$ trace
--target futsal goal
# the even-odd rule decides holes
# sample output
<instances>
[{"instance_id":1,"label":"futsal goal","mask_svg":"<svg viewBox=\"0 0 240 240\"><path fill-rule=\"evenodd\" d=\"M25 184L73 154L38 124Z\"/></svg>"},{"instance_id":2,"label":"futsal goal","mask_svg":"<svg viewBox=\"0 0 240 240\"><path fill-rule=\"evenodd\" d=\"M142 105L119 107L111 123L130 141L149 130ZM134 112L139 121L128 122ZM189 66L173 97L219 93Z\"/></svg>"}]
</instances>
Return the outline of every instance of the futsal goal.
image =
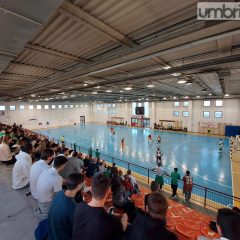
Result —
<instances>
[{"instance_id":1,"label":"futsal goal","mask_svg":"<svg viewBox=\"0 0 240 240\"><path fill-rule=\"evenodd\" d=\"M236 137L235 146L235 150L240 151L240 135L237 135Z\"/></svg>"},{"instance_id":2,"label":"futsal goal","mask_svg":"<svg viewBox=\"0 0 240 240\"><path fill-rule=\"evenodd\" d=\"M123 117L119 117L115 116L117 117L110 117L107 122L107 124L114 125L124 125L124 118Z\"/></svg>"}]
</instances>

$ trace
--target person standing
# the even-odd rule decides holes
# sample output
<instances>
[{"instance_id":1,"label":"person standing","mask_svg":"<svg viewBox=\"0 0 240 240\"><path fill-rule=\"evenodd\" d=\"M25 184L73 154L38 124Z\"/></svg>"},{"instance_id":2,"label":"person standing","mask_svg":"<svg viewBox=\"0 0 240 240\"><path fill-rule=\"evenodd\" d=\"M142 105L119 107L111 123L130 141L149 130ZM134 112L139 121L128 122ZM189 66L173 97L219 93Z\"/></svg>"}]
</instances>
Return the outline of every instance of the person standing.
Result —
<instances>
[{"instance_id":1,"label":"person standing","mask_svg":"<svg viewBox=\"0 0 240 240\"><path fill-rule=\"evenodd\" d=\"M100 154L99 149L96 149L95 154L97 161L101 160L100 159Z\"/></svg>"},{"instance_id":2,"label":"person standing","mask_svg":"<svg viewBox=\"0 0 240 240\"><path fill-rule=\"evenodd\" d=\"M125 140L126 139L122 138L121 143L121 149L123 152L125 145Z\"/></svg>"},{"instance_id":3,"label":"person standing","mask_svg":"<svg viewBox=\"0 0 240 240\"><path fill-rule=\"evenodd\" d=\"M16 155L16 162L14 165L12 173L12 188L15 189L20 189L25 187L29 184L30 180L30 170L32 163L31 152L32 146L27 144L23 146L22 146L20 151L18 155Z\"/></svg>"},{"instance_id":4,"label":"person standing","mask_svg":"<svg viewBox=\"0 0 240 240\"><path fill-rule=\"evenodd\" d=\"M61 143L62 143L62 147L64 147L65 139L64 135L62 135L60 139Z\"/></svg>"},{"instance_id":5,"label":"person standing","mask_svg":"<svg viewBox=\"0 0 240 240\"><path fill-rule=\"evenodd\" d=\"M88 203L79 203L76 208L74 216L73 227L73 231L72 240L78 240L82 239L87 240L91 240L95 239L102 240L109 240L118 239L122 237L123 233L126 229L127 225L127 216L125 213L120 219L113 215L107 213L104 207L108 194L110 190L110 186L111 182L109 178L101 174L96 174L93 178L91 191L92 195L92 200Z\"/></svg>"},{"instance_id":6,"label":"person standing","mask_svg":"<svg viewBox=\"0 0 240 240\"><path fill-rule=\"evenodd\" d=\"M222 139L220 139L218 144L219 148L219 153L218 151L219 155L222 155L223 145L224 144Z\"/></svg>"},{"instance_id":7,"label":"person standing","mask_svg":"<svg viewBox=\"0 0 240 240\"><path fill-rule=\"evenodd\" d=\"M74 198L78 192L79 192L83 185L84 178L82 174L78 173L72 173L66 180L66 191L62 190L57 193L52 202L51 205L48 216L48 224L49 228L48 233L48 240L72 240L73 218L75 209L77 205Z\"/></svg>"},{"instance_id":8,"label":"person standing","mask_svg":"<svg viewBox=\"0 0 240 240\"><path fill-rule=\"evenodd\" d=\"M49 209L53 198L57 192L62 190L63 180L59 173L64 167L68 160L65 156L59 155L54 160L53 166L50 168L43 171L39 177L37 183L36 188L36 192L38 205L38 209L36 209L36 212L41 219L45 219L47 218Z\"/></svg>"},{"instance_id":9,"label":"person standing","mask_svg":"<svg viewBox=\"0 0 240 240\"><path fill-rule=\"evenodd\" d=\"M154 169L152 169L156 171L155 181L158 185L159 184L161 190L164 184L164 180L163 176L165 172L166 175L168 175L164 170L161 164L160 164Z\"/></svg>"},{"instance_id":10,"label":"person standing","mask_svg":"<svg viewBox=\"0 0 240 240\"><path fill-rule=\"evenodd\" d=\"M91 160L92 159L93 151L91 147L90 147L88 151L89 159Z\"/></svg>"},{"instance_id":11,"label":"person standing","mask_svg":"<svg viewBox=\"0 0 240 240\"><path fill-rule=\"evenodd\" d=\"M186 174L183 178L184 185L183 186L183 192L185 196L186 205L187 204L189 204L191 198L191 194L193 186L193 179L191 175L190 177L190 171L188 170L187 169Z\"/></svg>"},{"instance_id":12,"label":"person standing","mask_svg":"<svg viewBox=\"0 0 240 240\"><path fill-rule=\"evenodd\" d=\"M156 156L157 162L156 160L157 164L158 165L162 165L162 156L163 154L160 150L160 148L157 148Z\"/></svg>"},{"instance_id":13,"label":"person standing","mask_svg":"<svg viewBox=\"0 0 240 240\"><path fill-rule=\"evenodd\" d=\"M174 170L171 174L171 182L172 194L172 198L176 198L177 196L178 180L180 180L180 174L178 172L178 168L174 168Z\"/></svg>"},{"instance_id":14,"label":"person standing","mask_svg":"<svg viewBox=\"0 0 240 240\"><path fill-rule=\"evenodd\" d=\"M153 142L152 135L150 133L147 138L148 142L148 143Z\"/></svg>"},{"instance_id":15,"label":"person standing","mask_svg":"<svg viewBox=\"0 0 240 240\"><path fill-rule=\"evenodd\" d=\"M37 183L39 177L43 171L50 168L50 165L49 165L52 161L54 157L55 154L53 150L49 148L46 148L41 154L40 160L35 162L31 167L30 170L30 187L31 193L34 199L37 199L36 187Z\"/></svg>"}]
</instances>

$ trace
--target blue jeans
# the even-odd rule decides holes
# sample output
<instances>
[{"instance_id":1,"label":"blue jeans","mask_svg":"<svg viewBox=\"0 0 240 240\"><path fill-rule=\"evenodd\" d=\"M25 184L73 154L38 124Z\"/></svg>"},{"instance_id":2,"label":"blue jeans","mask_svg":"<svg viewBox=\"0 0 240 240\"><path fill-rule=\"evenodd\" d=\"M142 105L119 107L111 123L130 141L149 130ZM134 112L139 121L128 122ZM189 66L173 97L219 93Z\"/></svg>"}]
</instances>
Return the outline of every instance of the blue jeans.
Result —
<instances>
[{"instance_id":1,"label":"blue jeans","mask_svg":"<svg viewBox=\"0 0 240 240\"><path fill-rule=\"evenodd\" d=\"M188 204L191 198L191 192L185 192L185 199Z\"/></svg>"}]
</instances>

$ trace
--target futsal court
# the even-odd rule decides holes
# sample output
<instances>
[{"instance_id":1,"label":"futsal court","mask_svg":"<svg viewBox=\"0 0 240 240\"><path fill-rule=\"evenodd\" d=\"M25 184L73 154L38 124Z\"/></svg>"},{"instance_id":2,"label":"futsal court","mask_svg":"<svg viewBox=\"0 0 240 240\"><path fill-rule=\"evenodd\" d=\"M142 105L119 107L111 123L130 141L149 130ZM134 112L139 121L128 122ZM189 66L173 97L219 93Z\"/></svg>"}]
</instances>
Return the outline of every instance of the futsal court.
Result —
<instances>
[{"instance_id":1,"label":"futsal court","mask_svg":"<svg viewBox=\"0 0 240 240\"><path fill-rule=\"evenodd\" d=\"M38 130L37 132L59 140L63 134L67 143L75 143L79 146L86 148L92 147L94 151L97 147L101 153L119 159L145 167L151 169L156 166L156 151L158 146L163 153L163 167L166 172L170 174L174 167L178 167L181 178L184 176L186 169L190 170L194 183L209 188L229 194L232 194L231 164L229 154L229 138L223 138L224 144L222 156L218 152L218 146L219 138L208 136L200 136L188 134L146 129L131 128L120 126L113 126L116 132L115 136L110 133L110 126L95 124L87 124L85 125L80 125L56 128L45 130ZM150 133L153 137L153 142L148 143L147 137ZM122 150L121 143L121 138L125 138L125 146ZM157 138L159 134L161 137L161 144L157 146ZM141 174L146 175L146 172L137 170ZM116 161L117 164L121 165L121 163Z\"/></svg>"}]
</instances>

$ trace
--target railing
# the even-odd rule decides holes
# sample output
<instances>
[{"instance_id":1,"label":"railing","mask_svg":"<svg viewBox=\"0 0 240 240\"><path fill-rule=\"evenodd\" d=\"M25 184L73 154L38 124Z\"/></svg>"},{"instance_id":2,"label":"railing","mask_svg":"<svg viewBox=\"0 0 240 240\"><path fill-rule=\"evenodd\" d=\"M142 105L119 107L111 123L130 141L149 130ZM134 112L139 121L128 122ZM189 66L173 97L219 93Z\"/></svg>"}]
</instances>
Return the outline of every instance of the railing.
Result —
<instances>
[{"instance_id":1,"label":"railing","mask_svg":"<svg viewBox=\"0 0 240 240\"><path fill-rule=\"evenodd\" d=\"M212 189L193 183L193 188L191 200L201 206L211 209L216 210L223 207L236 206L240 207L240 198ZM132 163L101 153L101 159L109 163L116 163L119 167L130 170L135 173L135 176L139 181L149 185L151 181L155 179L156 174L154 170ZM87 154L89 149L85 147L79 146L75 143L71 143L65 142L66 146L77 151ZM165 184L163 188L167 192L171 193L171 177L164 174L164 182ZM178 195L184 199L184 195L182 191L183 187L183 181L179 180L178 187ZM56 139L52 138L52 140L59 143L61 141ZM95 153L94 149L92 153Z\"/></svg>"}]
</instances>

